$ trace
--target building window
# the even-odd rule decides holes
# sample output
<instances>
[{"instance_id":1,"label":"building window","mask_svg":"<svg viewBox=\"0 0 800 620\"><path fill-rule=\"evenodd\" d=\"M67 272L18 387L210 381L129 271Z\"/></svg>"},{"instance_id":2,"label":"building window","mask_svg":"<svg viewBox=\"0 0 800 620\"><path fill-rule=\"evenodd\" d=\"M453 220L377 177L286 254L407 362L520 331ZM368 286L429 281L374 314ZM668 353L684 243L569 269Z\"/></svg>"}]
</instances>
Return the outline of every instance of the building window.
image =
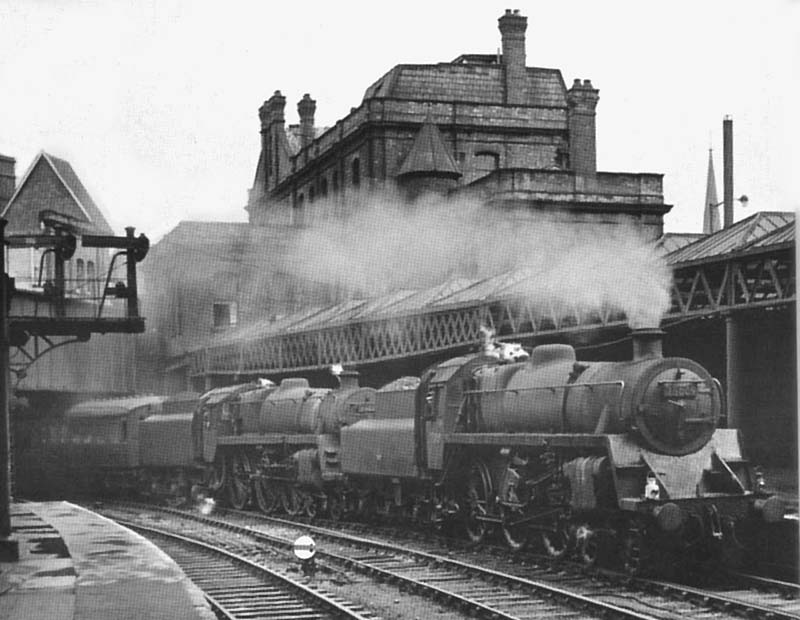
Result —
<instances>
[{"instance_id":1,"label":"building window","mask_svg":"<svg viewBox=\"0 0 800 620\"><path fill-rule=\"evenodd\" d=\"M297 200L293 209L292 210L292 225L299 226L303 225L304 221L304 196L302 193L298 195Z\"/></svg>"},{"instance_id":2,"label":"building window","mask_svg":"<svg viewBox=\"0 0 800 620\"><path fill-rule=\"evenodd\" d=\"M91 295L96 296L95 268L94 261L89 260L86 264L86 273L87 283Z\"/></svg>"},{"instance_id":3,"label":"building window","mask_svg":"<svg viewBox=\"0 0 800 620\"><path fill-rule=\"evenodd\" d=\"M352 163L352 184L356 187L360 185L360 162L359 158L355 158Z\"/></svg>"},{"instance_id":4,"label":"building window","mask_svg":"<svg viewBox=\"0 0 800 620\"><path fill-rule=\"evenodd\" d=\"M315 200L316 194L314 186L313 185L309 187L309 202L313 202Z\"/></svg>"},{"instance_id":5,"label":"building window","mask_svg":"<svg viewBox=\"0 0 800 620\"><path fill-rule=\"evenodd\" d=\"M82 290L84 283L85 274L84 267L84 259L77 259L76 264L76 288L80 291Z\"/></svg>"},{"instance_id":6,"label":"building window","mask_svg":"<svg viewBox=\"0 0 800 620\"><path fill-rule=\"evenodd\" d=\"M499 153L491 151L483 151L475 153L474 166L474 170L477 178L487 175L500 168L500 157Z\"/></svg>"},{"instance_id":7,"label":"building window","mask_svg":"<svg viewBox=\"0 0 800 620\"><path fill-rule=\"evenodd\" d=\"M334 172L332 175L332 188L334 193L336 193L339 189L339 179L338 172Z\"/></svg>"},{"instance_id":8,"label":"building window","mask_svg":"<svg viewBox=\"0 0 800 620\"><path fill-rule=\"evenodd\" d=\"M223 328L236 325L238 321L237 310L237 306L236 302L213 302L213 326L216 328Z\"/></svg>"},{"instance_id":9,"label":"building window","mask_svg":"<svg viewBox=\"0 0 800 620\"><path fill-rule=\"evenodd\" d=\"M327 179L323 177L320 182L320 194L323 198L327 196L328 194L328 184Z\"/></svg>"}]
</instances>

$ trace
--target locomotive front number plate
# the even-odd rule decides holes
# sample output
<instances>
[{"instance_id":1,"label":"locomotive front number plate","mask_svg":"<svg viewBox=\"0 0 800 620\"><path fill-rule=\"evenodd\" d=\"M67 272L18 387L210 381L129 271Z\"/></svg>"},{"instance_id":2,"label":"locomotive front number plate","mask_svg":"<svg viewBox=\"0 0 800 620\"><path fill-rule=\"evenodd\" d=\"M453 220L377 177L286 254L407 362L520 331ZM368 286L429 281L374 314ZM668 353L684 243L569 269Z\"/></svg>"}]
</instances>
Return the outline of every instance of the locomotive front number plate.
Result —
<instances>
[{"instance_id":1,"label":"locomotive front number plate","mask_svg":"<svg viewBox=\"0 0 800 620\"><path fill-rule=\"evenodd\" d=\"M698 386L696 382L673 381L660 382L663 398L668 399L692 399L696 397L698 392Z\"/></svg>"}]
</instances>

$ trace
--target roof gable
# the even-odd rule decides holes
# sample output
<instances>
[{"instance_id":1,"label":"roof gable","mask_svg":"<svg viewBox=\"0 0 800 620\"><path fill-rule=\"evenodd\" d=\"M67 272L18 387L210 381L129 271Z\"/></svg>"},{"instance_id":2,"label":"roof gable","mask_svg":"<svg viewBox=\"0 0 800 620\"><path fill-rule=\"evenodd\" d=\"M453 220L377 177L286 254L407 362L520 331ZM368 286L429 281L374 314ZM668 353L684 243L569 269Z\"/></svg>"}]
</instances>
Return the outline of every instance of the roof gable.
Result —
<instances>
[{"instance_id":1,"label":"roof gable","mask_svg":"<svg viewBox=\"0 0 800 620\"><path fill-rule=\"evenodd\" d=\"M79 232L86 232L104 234L115 234L101 210L96 204L68 162L41 151L34 160L2 214L9 221L8 232L13 233L39 233L41 215L45 212L54 212L72 222Z\"/></svg>"}]
</instances>

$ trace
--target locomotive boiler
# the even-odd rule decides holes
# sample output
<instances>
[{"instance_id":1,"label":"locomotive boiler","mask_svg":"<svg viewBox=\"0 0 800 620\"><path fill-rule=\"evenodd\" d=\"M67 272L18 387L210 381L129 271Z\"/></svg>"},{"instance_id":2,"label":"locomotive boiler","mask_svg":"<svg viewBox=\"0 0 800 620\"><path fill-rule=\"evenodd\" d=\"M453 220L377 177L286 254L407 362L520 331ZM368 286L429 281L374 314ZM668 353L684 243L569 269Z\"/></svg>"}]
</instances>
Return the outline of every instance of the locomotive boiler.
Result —
<instances>
[{"instance_id":1,"label":"locomotive boiler","mask_svg":"<svg viewBox=\"0 0 800 620\"><path fill-rule=\"evenodd\" d=\"M224 491L233 507L244 508L253 497L260 509L269 514L280 508L292 515L302 512L315 516L320 509L338 512L340 505L342 472L339 463L339 433L341 428L374 413L374 389L359 386L356 373L344 371L338 374L339 388L312 388L305 378L286 378L278 385L266 381L217 389L198 411L198 428L202 434L203 460L209 471L209 489L213 492Z\"/></svg>"},{"instance_id":2,"label":"locomotive boiler","mask_svg":"<svg viewBox=\"0 0 800 620\"><path fill-rule=\"evenodd\" d=\"M784 515L781 501L763 492L762 481L744 456L737 430L722 428L724 407L720 385L703 367L690 359L662 356L660 330L640 330L633 333L633 360L622 362L578 362L570 345L537 346L528 360L510 364L482 354L444 361L425 372L407 414L358 422L341 431L343 473L381 495L374 503L440 523L457 515L471 540L478 541L498 530L510 547L517 550L535 538L553 557L575 552L589 564L612 550L622 550L622 561L631 572L657 558L672 561L724 556L727 561L741 555L753 530Z\"/></svg>"}]
</instances>

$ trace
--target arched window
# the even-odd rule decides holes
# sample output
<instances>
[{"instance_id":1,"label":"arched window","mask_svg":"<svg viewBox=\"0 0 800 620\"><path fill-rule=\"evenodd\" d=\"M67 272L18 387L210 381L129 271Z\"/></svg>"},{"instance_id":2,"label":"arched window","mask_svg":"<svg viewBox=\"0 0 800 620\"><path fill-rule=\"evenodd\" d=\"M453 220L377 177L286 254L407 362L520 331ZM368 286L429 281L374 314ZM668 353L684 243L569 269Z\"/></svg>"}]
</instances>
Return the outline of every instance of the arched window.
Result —
<instances>
[{"instance_id":1,"label":"arched window","mask_svg":"<svg viewBox=\"0 0 800 620\"><path fill-rule=\"evenodd\" d=\"M75 287L79 292L83 292L84 280L85 276L84 267L84 260L80 258L76 260L76 278Z\"/></svg>"},{"instance_id":2,"label":"arched window","mask_svg":"<svg viewBox=\"0 0 800 620\"><path fill-rule=\"evenodd\" d=\"M355 158L352 163L352 184L356 187L360 185L360 162L359 158Z\"/></svg>"}]
</instances>

